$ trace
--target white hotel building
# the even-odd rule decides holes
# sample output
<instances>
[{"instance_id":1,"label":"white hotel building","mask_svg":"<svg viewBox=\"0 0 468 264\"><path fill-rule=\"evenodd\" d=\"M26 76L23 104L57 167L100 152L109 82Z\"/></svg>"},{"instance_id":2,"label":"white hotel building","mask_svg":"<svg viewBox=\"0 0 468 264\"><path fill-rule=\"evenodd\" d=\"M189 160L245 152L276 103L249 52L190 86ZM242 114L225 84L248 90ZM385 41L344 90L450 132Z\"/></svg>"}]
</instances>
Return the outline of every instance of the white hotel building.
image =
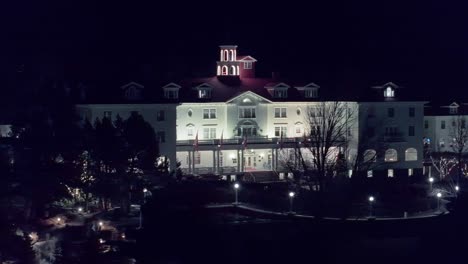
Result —
<instances>
[{"instance_id":1,"label":"white hotel building","mask_svg":"<svg viewBox=\"0 0 468 264\"><path fill-rule=\"evenodd\" d=\"M216 67L216 75L212 77L162 83L159 87L151 87L156 97L149 99L144 97L146 86L133 82L121 87L126 101L115 104L97 103L76 105L81 117L91 120L107 116L114 118L118 115L126 119L134 110L140 113L154 128L159 140L161 154L167 156L171 162L171 169L175 168L175 160L180 161L183 172L192 174L253 175L262 172L285 172L281 165L284 160L294 156L290 154L303 139L303 134L311 132L307 120L307 112L321 102L339 100L331 96L325 96L320 87L313 82L297 83L273 78L256 78L255 71L257 60L250 56L239 56L235 45L220 46L219 60ZM365 141L366 153L375 153L375 162L362 174L368 177L407 177L416 173L422 168L424 101L406 101L403 96L405 90L392 83L370 88L364 97L340 100L345 100L348 108L357 110L355 122L349 125L349 138L350 142L347 153L350 160L357 152L357 146L362 146ZM311 155L304 157L311 162Z\"/></svg>"}]
</instances>

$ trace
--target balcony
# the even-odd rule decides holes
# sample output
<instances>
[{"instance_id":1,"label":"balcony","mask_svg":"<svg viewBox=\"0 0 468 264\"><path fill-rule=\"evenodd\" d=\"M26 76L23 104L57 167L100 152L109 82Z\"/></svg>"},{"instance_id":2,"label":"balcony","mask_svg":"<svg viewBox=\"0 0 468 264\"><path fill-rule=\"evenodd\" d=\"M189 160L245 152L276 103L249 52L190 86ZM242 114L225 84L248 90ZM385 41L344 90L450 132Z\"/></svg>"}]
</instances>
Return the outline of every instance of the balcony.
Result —
<instances>
[{"instance_id":1,"label":"balcony","mask_svg":"<svg viewBox=\"0 0 468 264\"><path fill-rule=\"evenodd\" d=\"M302 137L294 137L282 138L282 144L281 142L281 138L274 137L274 138L265 137L257 136L247 137L247 141L246 143L248 148L267 147L271 148L281 144L284 147L295 147L297 143L302 143L303 139ZM222 143L223 148L235 148L243 144L244 138L240 137L236 137L238 138L224 139ZM198 148L209 149L214 146L218 147L217 146L221 144L221 139L207 139L203 140L198 140ZM179 140L175 143L177 147L193 147L195 143L195 140Z\"/></svg>"}]
</instances>

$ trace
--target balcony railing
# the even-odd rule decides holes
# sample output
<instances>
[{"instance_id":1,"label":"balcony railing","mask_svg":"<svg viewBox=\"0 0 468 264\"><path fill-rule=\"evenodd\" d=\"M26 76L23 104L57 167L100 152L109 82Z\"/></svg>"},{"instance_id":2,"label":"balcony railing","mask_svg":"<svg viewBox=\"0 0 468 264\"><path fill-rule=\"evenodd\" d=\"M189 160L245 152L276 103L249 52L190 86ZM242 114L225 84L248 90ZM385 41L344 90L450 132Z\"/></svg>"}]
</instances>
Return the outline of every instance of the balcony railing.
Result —
<instances>
[{"instance_id":1,"label":"balcony railing","mask_svg":"<svg viewBox=\"0 0 468 264\"><path fill-rule=\"evenodd\" d=\"M303 138L299 137L277 138L260 137L247 137L246 145L253 144L279 144L282 142L284 144L303 142ZM198 146L221 145L221 139L205 139L203 140L198 140ZM244 138L240 138L223 139L222 145L240 145L244 143ZM195 146L195 140L177 140L177 146Z\"/></svg>"}]
</instances>

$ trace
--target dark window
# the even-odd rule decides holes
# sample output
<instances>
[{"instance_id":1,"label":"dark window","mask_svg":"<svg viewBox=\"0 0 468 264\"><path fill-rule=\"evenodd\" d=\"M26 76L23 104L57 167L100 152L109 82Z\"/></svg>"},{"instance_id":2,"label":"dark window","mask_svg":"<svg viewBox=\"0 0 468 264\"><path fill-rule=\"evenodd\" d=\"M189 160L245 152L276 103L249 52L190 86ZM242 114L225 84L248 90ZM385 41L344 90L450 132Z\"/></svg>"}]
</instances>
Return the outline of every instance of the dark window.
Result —
<instances>
[{"instance_id":1,"label":"dark window","mask_svg":"<svg viewBox=\"0 0 468 264\"><path fill-rule=\"evenodd\" d=\"M446 123L443 119L441 122L441 129L445 129L446 127Z\"/></svg>"},{"instance_id":2,"label":"dark window","mask_svg":"<svg viewBox=\"0 0 468 264\"><path fill-rule=\"evenodd\" d=\"M408 129L408 135L410 136L414 136L415 134L415 127L413 126L409 126Z\"/></svg>"},{"instance_id":3,"label":"dark window","mask_svg":"<svg viewBox=\"0 0 468 264\"><path fill-rule=\"evenodd\" d=\"M165 141L165 132L163 131L158 131L156 137L157 135L157 140L162 143L166 142Z\"/></svg>"},{"instance_id":4,"label":"dark window","mask_svg":"<svg viewBox=\"0 0 468 264\"><path fill-rule=\"evenodd\" d=\"M415 108L414 107L410 107L409 110L409 115L410 117L414 117L415 115Z\"/></svg>"},{"instance_id":5,"label":"dark window","mask_svg":"<svg viewBox=\"0 0 468 264\"><path fill-rule=\"evenodd\" d=\"M388 117L394 117L394 108L388 108Z\"/></svg>"},{"instance_id":6,"label":"dark window","mask_svg":"<svg viewBox=\"0 0 468 264\"><path fill-rule=\"evenodd\" d=\"M367 136L370 137L374 137L375 135L375 128L371 127L367 128Z\"/></svg>"},{"instance_id":7,"label":"dark window","mask_svg":"<svg viewBox=\"0 0 468 264\"><path fill-rule=\"evenodd\" d=\"M429 124L428 120L424 120L424 128L427 129L429 128Z\"/></svg>"}]
</instances>

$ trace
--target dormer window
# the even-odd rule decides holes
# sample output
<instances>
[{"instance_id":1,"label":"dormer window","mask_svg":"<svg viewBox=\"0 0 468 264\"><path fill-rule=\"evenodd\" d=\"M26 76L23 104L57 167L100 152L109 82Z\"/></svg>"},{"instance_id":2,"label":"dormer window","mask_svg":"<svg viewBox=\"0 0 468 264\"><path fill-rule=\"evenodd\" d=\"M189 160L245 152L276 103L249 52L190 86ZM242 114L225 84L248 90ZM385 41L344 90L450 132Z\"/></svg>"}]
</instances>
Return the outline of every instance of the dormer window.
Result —
<instances>
[{"instance_id":1,"label":"dormer window","mask_svg":"<svg viewBox=\"0 0 468 264\"><path fill-rule=\"evenodd\" d=\"M273 96L276 98L287 98L287 89L283 88L277 88L273 90L275 91L274 92Z\"/></svg>"},{"instance_id":2,"label":"dormer window","mask_svg":"<svg viewBox=\"0 0 468 264\"><path fill-rule=\"evenodd\" d=\"M252 62L248 61L246 62L244 62L244 69L252 69Z\"/></svg>"},{"instance_id":3,"label":"dormer window","mask_svg":"<svg viewBox=\"0 0 468 264\"><path fill-rule=\"evenodd\" d=\"M165 98L170 99L178 99L178 89L166 89L165 92Z\"/></svg>"},{"instance_id":4,"label":"dormer window","mask_svg":"<svg viewBox=\"0 0 468 264\"><path fill-rule=\"evenodd\" d=\"M393 98L394 96L394 89L392 87L388 86L384 91L384 97L389 98Z\"/></svg>"},{"instance_id":5,"label":"dormer window","mask_svg":"<svg viewBox=\"0 0 468 264\"><path fill-rule=\"evenodd\" d=\"M454 106L450 106L449 109L449 113L452 114L457 114L458 112L458 107Z\"/></svg>"},{"instance_id":6,"label":"dormer window","mask_svg":"<svg viewBox=\"0 0 468 264\"><path fill-rule=\"evenodd\" d=\"M203 99L207 99L211 98L211 89L207 89L205 88L203 89L199 89L198 92L198 98Z\"/></svg>"},{"instance_id":7,"label":"dormer window","mask_svg":"<svg viewBox=\"0 0 468 264\"><path fill-rule=\"evenodd\" d=\"M200 99L209 99L212 97L212 93L213 87L210 85L206 83L204 83L200 85L193 88L193 89L197 91L197 97Z\"/></svg>"},{"instance_id":8,"label":"dormer window","mask_svg":"<svg viewBox=\"0 0 468 264\"><path fill-rule=\"evenodd\" d=\"M169 83L163 87L164 91L164 97L167 99L178 99L178 91L182 87L174 83Z\"/></svg>"},{"instance_id":9,"label":"dormer window","mask_svg":"<svg viewBox=\"0 0 468 264\"><path fill-rule=\"evenodd\" d=\"M304 89L304 94L305 98L317 98L318 96L318 89L314 88Z\"/></svg>"}]
</instances>

